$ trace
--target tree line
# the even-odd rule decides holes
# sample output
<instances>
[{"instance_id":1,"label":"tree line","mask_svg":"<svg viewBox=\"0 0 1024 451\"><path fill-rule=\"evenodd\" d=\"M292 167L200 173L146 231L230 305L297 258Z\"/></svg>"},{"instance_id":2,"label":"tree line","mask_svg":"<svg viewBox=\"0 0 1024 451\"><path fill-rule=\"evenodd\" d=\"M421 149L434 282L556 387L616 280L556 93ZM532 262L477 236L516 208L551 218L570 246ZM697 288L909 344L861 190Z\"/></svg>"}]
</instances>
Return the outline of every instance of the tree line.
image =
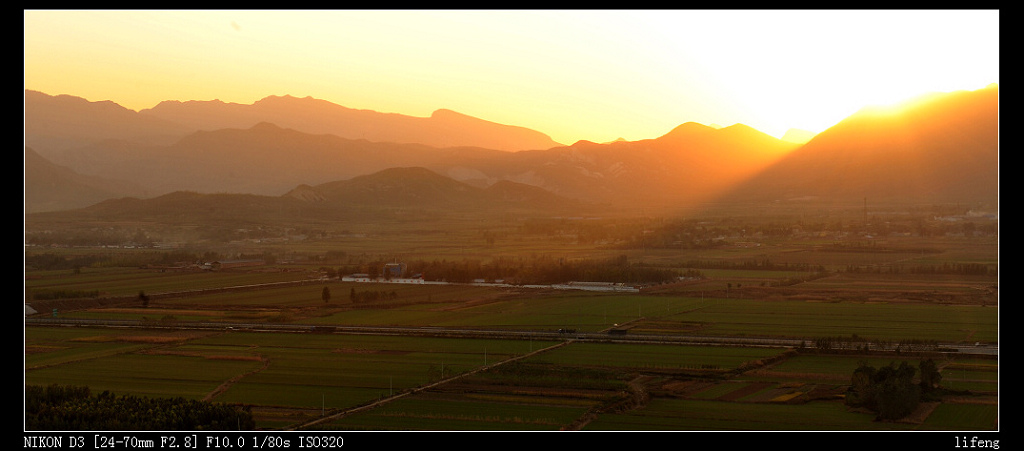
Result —
<instances>
[{"instance_id":1,"label":"tree line","mask_svg":"<svg viewBox=\"0 0 1024 451\"><path fill-rule=\"evenodd\" d=\"M913 338L896 341L885 339L868 339L854 334L850 336L837 336L819 337L814 340L813 347L817 349L826 351L840 349L849 349L861 351L880 350L893 350L897 352L923 352L936 351L940 345L934 340Z\"/></svg>"},{"instance_id":2,"label":"tree line","mask_svg":"<svg viewBox=\"0 0 1024 451\"><path fill-rule=\"evenodd\" d=\"M870 235L878 237L891 236L976 236L998 236L998 220L982 218L968 220L962 216L968 213L965 209L946 209L937 207L912 212L908 215L874 215L869 219L856 213L847 216L845 221L840 218L830 221L806 221L794 217L788 221L782 218L775 220L733 217L676 220L638 227L634 224L630 227L620 225L618 239L622 241L625 248L707 249L731 245L731 241L764 238L779 238L822 234L847 236ZM963 220L947 221L939 217L960 215Z\"/></svg>"},{"instance_id":3,"label":"tree line","mask_svg":"<svg viewBox=\"0 0 1024 451\"><path fill-rule=\"evenodd\" d=\"M827 272L823 265L813 265L806 263L774 263L767 257L759 259L750 259L742 261L710 260L689 260L682 265L689 268L710 269L726 269L749 270L788 271L799 271L825 273Z\"/></svg>"},{"instance_id":4,"label":"tree line","mask_svg":"<svg viewBox=\"0 0 1024 451\"><path fill-rule=\"evenodd\" d=\"M153 398L130 395L117 396L107 391L92 396L90 387L53 384L48 386L25 385L25 430L195 430L255 430L255 423L248 406L243 407L182 398Z\"/></svg>"},{"instance_id":5,"label":"tree line","mask_svg":"<svg viewBox=\"0 0 1024 451\"><path fill-rule=\"evenodd\" d=\"M486 263L479 260L467 259L452 261L446 259L406 261L406 276L419 276L428 281L442 281L456 283L470 283L476 280L495 281L500 280L512 284L550 284L574 281L607 282L642 284L654 284L675 281L680 274L677 270L629 262L625 255L604 259L573 259L544 256L524 258L512 257L500 257ZM379 259L362 263L345 265L336 269L320 268L326 275L367 274L372 277L383 276L382 269L389 260ZM690 275L700 275L691 270Z\"/></svg>"},{"instance_id":6,"label":"tree line","mask_svg":"<svg viewBox=\"0 0 1024 451\"><path fill-rule=\"evenodd\" d=\"M998 274L998 269L990 269L989 264L973 263L944 263L941 265L925 265L921 264L915 265L848 265L845 270L848 273L888 273L897 274L901 273L914 274L945 275L975 275L982 276Z\"/></svg>"}]
</instances>

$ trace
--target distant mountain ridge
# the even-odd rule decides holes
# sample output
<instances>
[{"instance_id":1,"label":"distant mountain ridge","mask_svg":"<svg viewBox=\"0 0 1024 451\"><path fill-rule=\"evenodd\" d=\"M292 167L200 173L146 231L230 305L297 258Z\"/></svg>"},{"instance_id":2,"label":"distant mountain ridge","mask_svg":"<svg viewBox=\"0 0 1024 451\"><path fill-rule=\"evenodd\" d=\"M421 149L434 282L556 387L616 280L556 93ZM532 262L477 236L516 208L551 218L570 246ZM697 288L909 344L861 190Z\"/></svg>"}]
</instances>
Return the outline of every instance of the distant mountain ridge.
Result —
<instances>
[{"instance_id":1,"label":"distant mountain ridge","mask_svg":"<svg viewBox=\"0 0 1024 451\"><path fill-rule=\"evenodd\" d=\"M326 101L310 97L300 98L286 95L266 97L250 105L212 101L164 101L152 108L139 111L140 116L155 118L181 124L197 130L214 130L226 128L247 128L263 121L311 134L329 134L350 139L363 139L376 142L414 143L442 148L447 147L470 146L509 151L550 148L561 145L545 134L523 127L500 124L476 118L449 110L439 109L427 118L349 108Z\"/></svg>"},{"instance_id":2,"label":"distant mountain ridge","mask_svg":"<svg viewBox=\"0 0 1024 451\"><path fill-rule=\"evenodd\" d=\"M25 90L24 105L25 109L24 128L26 146L31 147L44 156L51 159L53 150L62 150L110 140L118 140L159 145L169 144L194 130L188 127L151 116L144 116L110 101L91 101L78 97L67 95L52 96L38 91Z\"/></svg>"},{"instance_id":3,"label":"distant mountain ridge","mask_svg":"<svg viewBox=\"0 0 1024 451\"><path fill-rule=\"evenodd\" d=\"M226 128L248 128L263 121L311 134L330 134L349 139L364 139L377 142L416 143L440 148L466 146L512 151L549 148L561 145L543 133L523 127L496 123L441 108L428 117L416 117L399 114L353 109L311 97L270 96L248 105L218 101L163 101L154 107L136 112L109 101L90 101L70 95L52 95L25 89L25 118L26 144L48 157L52 157L51 152L84 146L107 140L121 140L150 145L167 145L184 136L199 130L209 131Z\"/></svg>"}]
</instances>

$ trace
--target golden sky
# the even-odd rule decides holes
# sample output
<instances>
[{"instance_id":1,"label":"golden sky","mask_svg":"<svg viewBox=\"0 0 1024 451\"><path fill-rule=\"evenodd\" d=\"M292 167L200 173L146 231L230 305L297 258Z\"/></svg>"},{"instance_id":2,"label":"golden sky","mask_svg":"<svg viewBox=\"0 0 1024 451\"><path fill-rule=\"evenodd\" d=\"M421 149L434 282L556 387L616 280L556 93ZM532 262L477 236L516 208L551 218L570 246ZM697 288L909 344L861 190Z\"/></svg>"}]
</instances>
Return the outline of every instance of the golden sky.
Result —
<instances>
[{"instance_id":1,"label":"golden sky","mask_svg":"<svg viewBox=\"0 0 1024 451\"><path fill-rule=\"evenodd\" d=\"M789 127L819 132L867 105L893 103L928 92L978 89L999 81L999 10L748 10L378 10L165 10L24 10L24 87L53 95L68 94L94 101L109 100L134 110L150 108L164 100L212 100L248 104L270 95L310 96L351 107L423 117L442 107L490 121L533 128L566 145L582 139L598 142L654 138L687 121L724 126L743 123L780 138Z\"/></svg>"}]
</instances>

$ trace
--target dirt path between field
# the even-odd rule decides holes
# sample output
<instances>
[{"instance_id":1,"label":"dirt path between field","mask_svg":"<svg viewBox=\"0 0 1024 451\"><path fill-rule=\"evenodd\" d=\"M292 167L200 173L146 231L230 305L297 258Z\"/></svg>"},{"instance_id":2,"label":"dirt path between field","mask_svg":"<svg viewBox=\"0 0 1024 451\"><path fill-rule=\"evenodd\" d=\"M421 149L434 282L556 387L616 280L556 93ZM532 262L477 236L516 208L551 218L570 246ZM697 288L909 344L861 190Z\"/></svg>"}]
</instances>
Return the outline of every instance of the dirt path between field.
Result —
<instances>
[{"instance_id":1,"label":"dirt path between field","mask_svg":"<svg viewBox=\"0 0 1024 451\"><path fill-rule=\"evenodd\" d=\"M243 378L264 370L269 367L270 359L261 355L260 358L264 365L256 369L236 376L226 381L204 397L202 401L211 401L225 392L237 382Z\"/></svg>"},{"instance_id":2,"label":"dirt path between field","mask_svg":"<svg viewBox=\"0 0 1024 451\"><path fill-rule=\"evenodd\" d=\"M896 421L900 423L917 424L922 424L928 417L942 402L921 402L912 413L905 417Z\"/></svg>"},{"instance_id":3,"label":"dirt path between field","mask_svg":"<svg viewBox=\"0 0 1024 451\"><path fill-rule=\"evenodd\" d=\"M605 404L592 408L571 424L564 427L560 430L567 431L580 431L601 414L606 413L621 413L644 408L650 399L650 396L647 389L647 384L654 378L651 376L640 375L627 383L627 390L624 397L610 404Z\"/></svg>"},{"instance_id":4,"label":"dirt path between field","mask_svg":"<svg viewBox=\"0 0 1024 451\"><path fill-rule=\"evenodd\" d=\"M410 389L395 394L369 403L364 405L339 411L316 419L291 426L283 429L284 430L292 431L335 420L350 414L372 409L391 401L398 399L449 383L480 372L508 363L531 357L572 343L575 340L567 340L545 348L539 349L532 352L514 357L492 364L488 365L435 382Z\"/></svg>"}]
</instances>

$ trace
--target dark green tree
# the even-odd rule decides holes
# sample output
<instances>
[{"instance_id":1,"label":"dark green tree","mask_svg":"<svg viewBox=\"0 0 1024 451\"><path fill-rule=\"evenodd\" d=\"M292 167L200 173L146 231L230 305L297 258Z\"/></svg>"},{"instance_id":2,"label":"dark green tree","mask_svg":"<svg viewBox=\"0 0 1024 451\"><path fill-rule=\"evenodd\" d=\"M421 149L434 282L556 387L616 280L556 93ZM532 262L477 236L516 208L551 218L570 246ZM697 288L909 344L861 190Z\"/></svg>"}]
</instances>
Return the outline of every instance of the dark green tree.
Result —
<instances>
[{"instance_id":1,"label":"dark green tree","mask_svg":"<svg viewBox=\"0 0 1024 451\"><path fill-rule=\"evenodd\" d=\"M846 397L846 404L856 407L863 407L872 410L877 410L877 404L875 398L875 391L873 387L873 382L876 371L874 367L868 365L862 362L858 368L854 370L851 380L851 388Z\"/></svg>"},{"instance_id":2,"label":"dark green tree","mask_svg":"<svg viewBox=\"0 0 1024 451\"><path fill-rule=\"evenodd\" d=\"M939 387L942 377L935 362L931 358L920 362L919 366L920 376L920 386L923 393L927 393Z\"/></svg>"},{"instance_id":3,"label":"dark green tree","mask_svg":"<svg viewBox=\"0 0 1024 451\"><path fill-rule=\"evenodd\" d=\"M47 387L25 385L25 427L29 430L232 430L254 430L255 426L250 407L244 406L240 407L182 398L150 398L131 395L115 395L107 391L91 397L89 387L51 385Z\"/></svg>"},{"instance_id":4,"label":"dark green tree","mask_svg":"<svg viewBox=\"0 0 1024 451\"><path fill-rule=\"evenodd\" d=\"M878 382L877 400L878 404L878 419L885 420L895 420L910 415L920 402L920 387L912 382L916 369L904 361L896 368L891 365L882 369L892 371L879 371L886 376Z\"/></svg>"},{"instance_id":5,"label":"dark green tree","mask_svg":"<svg viewBox=\"0 0 1024 451\"><path fill-rule=\"evenodd\" d=\"M905 417L914 411L920 401L921 388L912 381L917 370L904 360L898 367L893 363L878 369L863 363L854 371L851 381L851 386L846 398L847 405L865 408L877 413L876 419L883 420L894 420Z\"/></svg>"}]
</instances>

